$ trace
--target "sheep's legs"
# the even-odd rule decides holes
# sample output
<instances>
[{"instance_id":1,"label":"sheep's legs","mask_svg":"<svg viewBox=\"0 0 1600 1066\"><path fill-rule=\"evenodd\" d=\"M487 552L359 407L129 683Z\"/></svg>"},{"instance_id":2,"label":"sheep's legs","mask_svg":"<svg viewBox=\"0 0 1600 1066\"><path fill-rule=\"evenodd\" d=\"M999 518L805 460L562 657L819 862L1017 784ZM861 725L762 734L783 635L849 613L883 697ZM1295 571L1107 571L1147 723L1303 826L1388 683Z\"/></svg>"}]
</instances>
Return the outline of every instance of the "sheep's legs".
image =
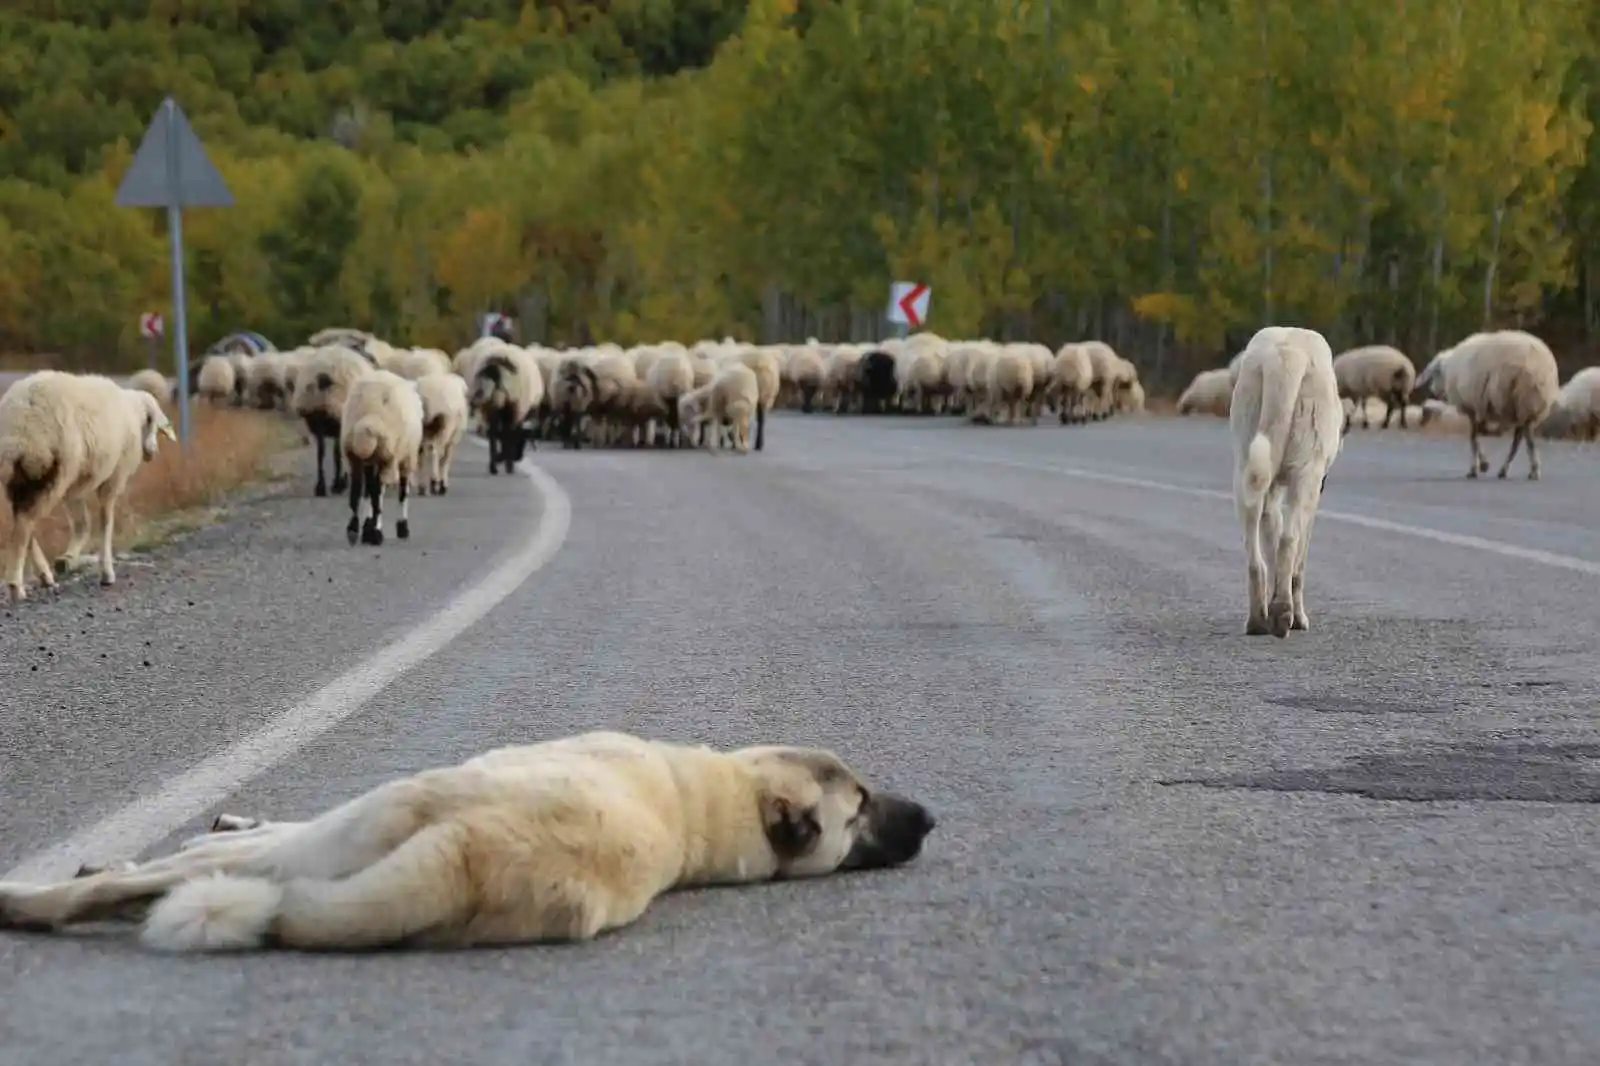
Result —
<instances>
[{"instance_id":1,"label":"sheep's legs","mask_svg":"<svg viewBox=\"0 0 1600 1066\"><path fill-rule=\"evenodd\" d=\"M754 447L755 451L762 451L764 446L764 429L766 418L766 411L764 406L758 401L755 414L756 428ZM747 444L745 451L749 450Z\"/></svg>"},{"instance_id":2,"label":"sheep's legs","mask_svg":"<svg viewBox=\"0 0 1600 1066\"><path fill-rule=\"evenodd\" d=\"M334 480L330 490L335 494L345 491L349 485L350 473L345 470L344 462L343 449L340 445L337 437L333 438L332 457L334 472Z\"/></svg>"},{"instance_id":3,"label":"sheep's legs","mask_svg":"<svg viewBox=\"0 0 1600 1066\"><path fill-rule=\"evenodd\" d=\"M317 465L317 473L314 491L314 495L319 498L328 496L328 486L325 478L324 467L327 438L320 433L314 433L315 440Z\"/></svg>"},{"instance_id":4,"label":"sheep's legs","mask_svg":"<svg viewBox=\"0 0 1600 1066\"><path fill-rule=\"evenodd\" d=\"M1535 436L1532 427L1525 427L1524 434L1529 460L1529 480L1540 480L1541 465L1535 441Z\"/></svg>"},{"instance_id":5,"label":"sheep's legs","mask_svg":"<svg viewBox=\"0 0 1600 1066\"><path fill-rule=\"evenodd\" d=\"M361 480L370 505L368 516L362 526L360 539L363 544L378 546L382 544L384 539L382 528L382 499L384 490L379 464L370 462L363 465Z\"/></svg>"},{"instance_id":6,"label":"sheep's legs","mask_svg":"<svg viewBox=\"0 0 1600 1066\"><path fill-rule=\"evenodd\" d=\"M1282 638L1286 637L1294 621L1293 580L1317 499L1318 483L1304 476L1293 479L1285 492L1285 510L1282 532L1276 547L1272 596L1268 609L1268 618L1273 635Z\"/></svg>"},{"instance_id":7,"label":"sheep's legs","mask_svg":"<svg viewBox=\"0 0 1600 1066\"><path fill-rule=\"evenodd\" d=\"M502 437L497 417L493 417L489 422L487 435L489 452L489 462L488 471L491 476L498 475L500 462L505 458L502 447Z\"/></svg>"},{"instance_id":8,"label":"sheep's legs","mask_svg":"<svg viewBox=\"0 0 1600 1066\"><path fill-rule=\"evenodd\" d=\"M98 496L102 522L101 567L101 586L111 586L115 584L116 578L114 563L113 542L114 519L116 492L102 491Z\"/></svg>"},{"instance_id":9,"label":"sheep's legs","mask_svg":"<svg viewBox=\"0 0 1600 1066\"><path fill-rule=\"evenodd\" d=\"M56 581L55 576L36 535L29 535L28 546L35 569L39 574L42 585L47 588L54 588Z\"/></svg>"},{"instance_id":10,"label":"sheep's legs","mask_svg":"<svg viewBox=\"0 0 1600 1066\"><path fill-rule=\"evenodd\" d=\"M1511 464L1524 437L1524 427L1516 426L1513 431L1510 447L1505 460L1497 475L1498 479L1506 479ZM1532 447L1530 434L1530 449Z\"/></svg>"},{"instance_id":11,"label":"sheep's legs","mask_svg":"<svg viewBox=\"0 0 1600 1066\"><path fill-rule=\"evenodd\" d=\"M34 518L16 515L13 521L6 552L7 582L12 603L22 602L27 597L24 585L24 571L25 561L33 535Z\"/></svg>"},{"instance_id":12,"label":"sheep's legs","mask_svg":"<svg viewBox=\"0 0 1600 1066\"><path fill-rule=\"evenodd\" d=\"M1489 467L1489 463L1483 452L1479 439L1479 435L1484 429L1483 424L1474 416L1470 416L1470 432L1469 436L1472 455L1472 464L1467 475L1468 478L1476 478L1481 473L1486 473Z\"/></svg>"},{"instance_id":13,"label":"sheep's legs","mask_svg":"<svg viewBox=\"0 0 1600 1066\"><path fill-rule=\"evenodd\" d=\"M436 479L435 494L440 496L448 493L448 476L451 467L456 446L456 441L452 439L447 441L435 453L435 475Z\"/></svg>"},{"instance_id":14,"label":"sheep's legs","mask_svg":"<svg viewBox=\"0 0 1600 1066\"><path fill-rule=\"evenodd\" d=\"M399 479L398 493L399 507L399 516L396 526L396 536L403 541L409 538L409 491L411 479L410 474L402 473Z\"/></svg>"},{"instance_id":15,"label":"sheep's legs","mask_svg":"<svg viewBox=\"0 0 1600 1066\"><path fill-rule=\"evenodd\" d=\"M55 562L55 569L66 573L76 567L93 531L90 503L88 497L80 497L68 503L65 508L69 526L69 536L68 543L62 554Z\"/></svg>"},{"instance_id":16,"label":"sheep's legs","mask_svg":"<svg viewBox=\"0 0 1600 1066\"><path fill-rule=\"evenodd\" d=\"M1246 629L1246 635L1262 635L1268 632L1266 612L1268 571L1262 548L1262 526L1267 503L1263 499L1239 504L1239 516L1243 530L1247 569L1249 610Z\"/></svg>"},{"instance_id":17,"label":"sheep's legs","mask_svg":"<svg viewBox=\"0 0 1600 1066\"><path fill-rule=\"evenodd\" d=\"M349 484L349 495L350 517L347 527L347 541L353 547L358 541L362 527L363 497L364 482L363 477L363 464L353 462Z\"/></svg>"}]
</instances>

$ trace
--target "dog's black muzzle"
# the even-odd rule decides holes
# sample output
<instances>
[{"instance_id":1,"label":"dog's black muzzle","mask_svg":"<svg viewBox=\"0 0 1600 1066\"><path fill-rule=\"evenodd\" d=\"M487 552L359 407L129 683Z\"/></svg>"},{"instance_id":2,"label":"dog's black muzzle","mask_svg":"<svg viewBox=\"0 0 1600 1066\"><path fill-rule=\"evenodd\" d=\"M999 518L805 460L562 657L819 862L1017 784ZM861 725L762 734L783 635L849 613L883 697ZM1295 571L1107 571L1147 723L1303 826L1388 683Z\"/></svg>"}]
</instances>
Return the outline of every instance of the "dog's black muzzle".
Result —
<instances>
[{"instance_id":1,"label":"dog's black muzzle","mask_svg":"<svg viewBox=\"0 0 1600 1066\"><path fill-rule=\"evenodd\" d=\"M924 840L936 825L936 820L927 808L907 798L889 793L875 793L868 801L855 842L841 865L841 869L867 869L894 866L908 862L917 856Z\"/></svg>"}]
</instances>

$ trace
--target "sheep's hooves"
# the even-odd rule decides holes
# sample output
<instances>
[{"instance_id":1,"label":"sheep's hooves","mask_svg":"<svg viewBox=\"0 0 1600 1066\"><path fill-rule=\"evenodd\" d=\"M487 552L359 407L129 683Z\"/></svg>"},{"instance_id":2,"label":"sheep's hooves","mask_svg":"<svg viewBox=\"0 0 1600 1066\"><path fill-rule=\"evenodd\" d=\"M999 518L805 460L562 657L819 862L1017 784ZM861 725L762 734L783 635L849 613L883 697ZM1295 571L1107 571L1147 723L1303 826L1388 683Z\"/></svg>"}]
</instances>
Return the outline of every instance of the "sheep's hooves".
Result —
<instances>
[{"instance_id":1,"label":"sheep's hooves","mask_svg":"<svg viewBox=\"0 0 1600 1066\"><path fill-rule=\"evenodd\" d=\"M396 525L396 536L403 541L409 539L409 522L405 519L400 519Z\"/></svg>"},{"instance_id":2,"label":"sheep's hooves","mask_svg":"<svg viewBox=\"0 0 1600 1066\"><path fill-rule=\"evenodd\" d=\"M110 587L116 584L116 578L114 574L102 574L100 581L100 585L103 587Z\"/></svg>"},{"instance_id":3,"label":"sheep's hooves","mask_svg":"<svg viewBox=\"0 0 1600 1066\"><path fill-rule=\"evenodd\" d=\"M1293 631L1309 631L1310 627L1308 617L1302 614L1295 617L1292 622L1290 628Z\"/></svg>"},{"instance_id":4,"label":"sheep's hooves","mask_svg":"<svg viewBox=\"0 0 1600 1066\"><path fill-rule=\"evenodd\" d=\"M491 465L488 472L490 476L498 476L499 472L498 467L494 465Z\"/></svg>"},{"instance_id":5,"label":"sheep's hooves","mask_svg":"<svg viewBox=\"0 0 1600 1066\"><path fill-rule=\"evenodd\" d=\"M1502 468L1497 474L1497 479L1504 480L1507 478L1508 472L1507 468Z\"/></svg>"},{"instance_id":6,"label":"sheep's hooves","mask_svg":"<svg viewBox=\"0 0 1600 1066\"><path fill-rule=\"evenodd\" d=\"M1479 471L1475 468L1468 470L1466 477L1470 479L1476 479L1479 475Z\"/></svg>"},{"instance_id":7,"label":"sheep's hooves","mask_svg":"<svg viewBox=\"0 0 1600 1066\"><path fill-rule=\"evenodd\" d=\"M326 484L322 482L318 482L315 486L314 491L314 496L320 498L328 496L328 489Z\"/></svg>"},{"instance_id":8,"label":"sheep's hooves","mask_svg":"<svg viewBox=\"0 0 1600 1066\"><path fill-rule=\"evenodd\" d=\"M339 475L335 480L332 486L332 491L336 493L341 493L348 489L349 485L348 475Z\"/></svg>"},{"instance_id":9,"label":"sheep's hooves","mask_svg":"<svg viewBox=\"0 0 1600 1066\"><path fill-rule=\"evenodd\" d=\"M1270 630L1267 622L1263 619L1252 617L1247 620L1246 635L1251 636L1257 636L1270 634Z\"/></svg>"},{"instance_id":10,"label":"sheep's hooves","mask_svg":"<svg viewBox=\"0 0 1600 1066\"><path fill-rule=\"evenodd\" d=\"M361 542L366 545L375 546L381 546L384 541L384 536L382 530L368 524L362 531L361 536Z\"/></svg>"},{"instance_id":11,"label":"sheep's hooves","mask_svg":"<svg viewBox=\"0 0 1600 1066\"><path fill-rule=\"evenodd\" d=\"M1292 626L1292 612L1289 608L1271 609L1269 617L1272 635L1281 639L1286 638Z\"/></svg>"},{"instance_id":12,"label":"sheep's hooves","mask_svg":"<svg viewBox=\"0 0 1600 1066\"><path fill-rule=\"evenodd\" d=\"M1536 470L1531 470L1528 476L1528 480L1535 481L1540 480L1540 472Z\"/></svg>"},{"instance_id":13,"label":"sheep's hooves","mask_svg":"<svg viewBox=\"0 0 1600 1066\"><path fill-rule=\"evenodd\" d=\"M448 486L442 483L437 486L436 493L438 495L444 495L448 493Z\"/></svg>"},{"instance_id":14,"label":"sheep's hooves","mask_svg":"<svg viewBox=\"0 0 1600 1066\"><path fill-rule=\"evenodd\" d=\"M353 519L347 527L347 540L349 544L353 546L357 543L360 536L360 528L358 523Z\"/></svg>"}]
</instances>

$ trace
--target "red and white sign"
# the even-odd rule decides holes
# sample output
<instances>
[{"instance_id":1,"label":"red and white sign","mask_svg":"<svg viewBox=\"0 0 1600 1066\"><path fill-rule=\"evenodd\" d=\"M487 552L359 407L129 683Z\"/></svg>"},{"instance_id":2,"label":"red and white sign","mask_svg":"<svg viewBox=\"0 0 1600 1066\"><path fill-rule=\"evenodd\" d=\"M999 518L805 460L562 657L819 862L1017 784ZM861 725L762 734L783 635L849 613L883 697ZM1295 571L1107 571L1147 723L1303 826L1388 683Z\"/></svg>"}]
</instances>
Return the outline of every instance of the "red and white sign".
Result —
<instances>
[{"instance_id":1,"label":"red and white sign","mask_svg":"<svg viewBox=\"0 0 1600 1066\"><path fill-rule=\"evenodd\" d=\"M890 322L907 325L912 328L919 328L926 322L931 294L931 288L925 284L910 282L893 282L891 289L891 299L888 317Z\"/></svg>"},{"instance_id":2,"label":"red and white sign","mask_svg":"<svg viewBox=\"0 0 1600 1066\"><path fill-rule=\"evenodd\" d=\"M164 331L162 315L154 313L142 313L139 318L139 329L141 336L147 339L153 339L161 337Z\"/></svg>"}]
</instances>

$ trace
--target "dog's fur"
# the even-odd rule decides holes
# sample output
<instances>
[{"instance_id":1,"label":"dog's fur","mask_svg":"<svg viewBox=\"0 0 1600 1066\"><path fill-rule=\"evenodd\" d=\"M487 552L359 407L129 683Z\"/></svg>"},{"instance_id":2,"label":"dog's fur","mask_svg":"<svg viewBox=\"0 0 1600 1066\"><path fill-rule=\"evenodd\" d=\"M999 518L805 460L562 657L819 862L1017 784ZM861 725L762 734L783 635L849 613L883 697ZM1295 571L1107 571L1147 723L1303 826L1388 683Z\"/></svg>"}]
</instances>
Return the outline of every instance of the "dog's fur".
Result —
<instances>
[{"instance_id":1,"label":"dog's fur","mask_svg":"<svg viewBox=\"0 0 1600 1066\"><path fill-rule=\"evenodd\" d=\"M925 808L907 799L867 788L836 754L820 749L766 746L722 752L605 731L541 743L497 749L457 765L391 781L306 822L265 822L226 814L174 854L140 864L123 863L51 885L0 884L0 927L51 930L82 921L144 919L145 946L166 951L210 951L272 946L305 950L346 950L399 946L458 946L587 939L634 922L657 896L673 888L818 876L844 869L892 866L914 859L935 821Z\"/></svg>"}]
</instances>

